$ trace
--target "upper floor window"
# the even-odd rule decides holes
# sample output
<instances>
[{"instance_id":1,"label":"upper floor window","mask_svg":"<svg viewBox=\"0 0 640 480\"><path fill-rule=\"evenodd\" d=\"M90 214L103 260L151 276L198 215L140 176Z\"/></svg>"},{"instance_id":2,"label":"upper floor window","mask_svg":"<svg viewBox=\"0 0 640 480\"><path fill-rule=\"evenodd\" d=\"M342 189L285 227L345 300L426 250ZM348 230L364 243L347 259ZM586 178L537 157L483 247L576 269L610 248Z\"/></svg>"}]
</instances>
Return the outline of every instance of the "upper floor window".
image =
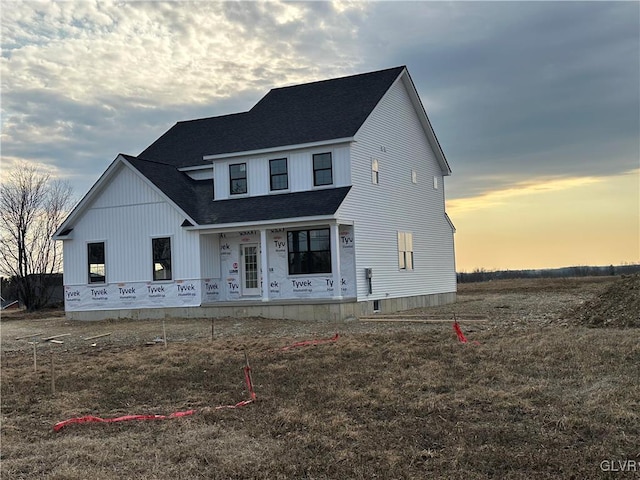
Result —
<instances>
[{"instance_id":1,"label":"upper floor window","mask_svg":"<svg viewBox=\"0 0 640 480\"><path fill-rule=\"evenodd\" d=\"M378 184L379 182L379 164L377 159L372 159L371 167L372 171L372 183L374 184Z\"/></svg>"},{"instance_id":2,"label":"upper floor window","mask_svg":"<svg viewBox=\"0 0 640 480\"><path fill-rule=\"evenodd\" d=\"M398 231L398 251L399 269L404 270L413 270L413 263L414 258L413 251L413 237L412 233L408 232L402 232Z\"/></svg>"},{"instance_id":3,"label":"upper floor window","mask_svg":"<svg viewBox=\"0 0 640 480\"><path fill-rule=\"evenodd\" d=\"M327 153L313 154L313 161L314 186L330 185L333 183L332 174L332 157L330 152Z\"/></svg>"},{"instance_id":4,"label":"upper floor window","mask_svg":"<svg viewBox=\"0 0 640 480\"><path fill-rule=\"evenodd\" d=\"M152 238L153 272L153 281L166 280L172 280L171 242L171 237L164 237L162 238Z\"/></svg>"},{"instance_id":5,"label":"upper floor window","mask_svg":"<svg viewBox=\"0 0 640 480\"><path fill-rule=\"evenodd\" d=\"M288 189L288 183L287 158L276 159L270 160L269 164L270 168L270 190L283 190Z\"/></svg>"},{"instance_id":6,"label":"upper floor window","mask_svg":"<svg viewBox=\"0 0 640 480\"><path fill-rule=\"evenodd\" d=\"M103 242L87 243L88 259L88 283L106 283L105 258L105 243Z\"/></svg>"},{"instance_id":7,"label":"upper floor window","mask_svg":"<svg viewBox=\"0 0 640 480\"><path fill-rule=\"evenodd\" d=\"M300 274L331 273L331 259L330 232L327 227L326 229L320 229L293 231L288 232L288 253L289 275Z\"/></svg>"},{"instance_id":8,"label":"upper floor window","mask_svg":"<svg viewBox=\"0 0 640 480\"><path fill-rule=\"evenodd\" d=\"M246 163L241 163L239 164L233 164L229 166L230 178L230 192L232 195L237 194L247 194L247 178Z\"/></svg>"}]
</instances>

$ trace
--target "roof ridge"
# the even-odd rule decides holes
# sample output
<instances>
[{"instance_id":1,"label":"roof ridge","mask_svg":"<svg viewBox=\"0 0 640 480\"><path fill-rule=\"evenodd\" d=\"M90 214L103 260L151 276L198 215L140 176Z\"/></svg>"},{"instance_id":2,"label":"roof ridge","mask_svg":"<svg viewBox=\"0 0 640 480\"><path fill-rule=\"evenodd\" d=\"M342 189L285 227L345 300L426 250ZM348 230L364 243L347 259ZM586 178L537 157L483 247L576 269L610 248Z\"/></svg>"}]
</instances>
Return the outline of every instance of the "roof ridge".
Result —
<instances>
[{"instance_id":1,"label":"roof ridge","mask_svg":"<svg viewBox=\"0 0 640 480\"><path fill-rule=\"evenodd\" d=\"M177 121L176 124L180 124L194 122L209 120L216 119L220 119L228 117L244 115L248 113L249 113L249 111L246 111L242 112L238 112L220 115L207 117L204 117L192 119Z\"/></svg>"},{"instance_id":2,"label":"roof ridge","mask_svg":"<svg viewBox=\"0 0 640 480\"><path fill-rule=\"evenodd\" d=\"M278 90L300 87L317 84L333 82L353 78L379 74L384 72L388 72L394 70L400 70L406 68L406 65L402 65L400 66L392 67L369 72L357 73L358 74L345 75L345 76L313 81L310 82L294 84L286 86L272 88L271 91Z\"/></svg>"}]
</instances>

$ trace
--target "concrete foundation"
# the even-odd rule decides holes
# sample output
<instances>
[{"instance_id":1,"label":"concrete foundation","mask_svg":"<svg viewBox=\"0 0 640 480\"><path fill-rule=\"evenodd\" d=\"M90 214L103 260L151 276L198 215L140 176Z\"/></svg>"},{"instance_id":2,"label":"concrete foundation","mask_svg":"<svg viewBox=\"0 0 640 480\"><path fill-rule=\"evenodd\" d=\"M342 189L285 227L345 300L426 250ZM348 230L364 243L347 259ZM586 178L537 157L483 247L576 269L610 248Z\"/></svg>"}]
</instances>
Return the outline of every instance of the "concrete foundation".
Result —
<instances>
[{"instance_id":1,"label":"concrete foundation","mask_svg":"<svg viewBox=\"0 0 640 480\"><path fill-rule=\"evenodd\" d=\"M196 307L185 307L82 311L66 312L66 319L92 321L111 319L153 319L186 318L219 318L230 317L237 318L260 317L267 318L324 321L336 321L353 319L378 313L391 313L418 308L448 304L456 301L456 292L376 300L378 309L374 310L374 300L358 302L354 299L347 299L337 302L333 300L319 300L315 299L303 300L270 302L252 301L224 302Z\"/></svg>"}]
</instances>

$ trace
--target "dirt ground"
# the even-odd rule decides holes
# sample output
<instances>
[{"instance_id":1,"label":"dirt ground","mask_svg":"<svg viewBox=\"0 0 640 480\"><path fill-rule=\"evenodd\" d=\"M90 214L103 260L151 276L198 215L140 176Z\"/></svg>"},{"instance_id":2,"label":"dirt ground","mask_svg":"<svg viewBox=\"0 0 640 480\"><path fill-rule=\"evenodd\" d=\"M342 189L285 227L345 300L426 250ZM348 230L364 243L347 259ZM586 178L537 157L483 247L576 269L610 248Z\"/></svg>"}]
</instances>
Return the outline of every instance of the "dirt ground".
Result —
<instances>
[{"instance_id":1,"label":"dirt ground","mask_svg":"<svg viewBox=\"0 0 640 480\"><path fill-rule=\"evenodd\" d=\"M1 351L9 356L11 352L31 350L29 342L59 335L60 344L45 342L39 344L37 348L63 351L141 345L160 341L166 330L167 341L180 343L212 338L212 328L214 338L245 337L267 338L272 337L294 338L332 335L337 332L345 334L358 333L380 333L401 330L415 331L450 329L450 324L407 322L367 322L355 320L343 322L323 322L256 318L242 319L227 318L219 319L176 319L160 320L126 320L87 322L66 320L62 310L50 310L42 312L30 313L19 311L6 312L0 317ZM399 319L420 315L430 318L453 320L454 313L468 332L508 327L518 329L554 323L567 326L571 320L562 317L594 298L612 284L619 277L586 277L584 278L503 280L459 285L457 303L446 306L412 310L396 314ZM486 317L486 322L465 322L465 318ZM108 333L111 335L89 340L84 339Z\"/></svg>"},{"instance_id":2,"label":"dirt ground","mask_svg":"<svg viewBox=\"0 0 640 480\"><path fill-rule=\"evenodd\" d=\"M497 281L460 285L456 304L404 312L387 321L307 322L289 320L245 319L132 321L70 322L58 311L45 312L45 316L16 312L1 315L1 422L0 477L22 479L160 479L328 479L345 478L542 479L639 478L640 472L640 329L625 326L627 319L639 319L637 278L595 277L583 278ZM71 425L56 433L52 427L61 420L88 415L112 418L130 414L167 414L194 408L195 415L170 420ZM216 409L248 398L242 372L246 352L250 358L258 401L238 409ZM332 338L338 332L338 341L282 350L302 340ZM470 343L460 344L451 326L454 314ZM32 343L35 338L37 367L34 372ZM402 320L441 319L446 322L411 322ZM43 341L54 336L62 344Z\"/></svg>"}]
</instances>

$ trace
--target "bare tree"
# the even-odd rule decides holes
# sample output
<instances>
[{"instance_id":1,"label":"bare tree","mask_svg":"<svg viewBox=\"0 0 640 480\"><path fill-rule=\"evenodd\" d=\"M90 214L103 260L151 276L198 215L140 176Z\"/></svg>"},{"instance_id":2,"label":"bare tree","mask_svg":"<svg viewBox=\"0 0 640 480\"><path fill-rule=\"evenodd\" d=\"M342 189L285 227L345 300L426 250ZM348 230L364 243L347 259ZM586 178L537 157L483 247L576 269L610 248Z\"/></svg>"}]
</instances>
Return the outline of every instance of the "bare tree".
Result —
<instances>
[{"instance_id":1,"label":"bare tree","mask_svg":"<svg viewBox=\"0 0 640 480\"><path fill-rule=\"evenodd\" d=\"M62 222L72 205L72 188L67 182L51 179L50 175L39 171L37 167L24 163L12 169L2 180L0 187L0 271L15 281L19 298L28 310L35 310L47 305L53 291L50 279L51 274L61 272L62 262L62 247L51 237Z\"/></svg>"}]
</instances>

